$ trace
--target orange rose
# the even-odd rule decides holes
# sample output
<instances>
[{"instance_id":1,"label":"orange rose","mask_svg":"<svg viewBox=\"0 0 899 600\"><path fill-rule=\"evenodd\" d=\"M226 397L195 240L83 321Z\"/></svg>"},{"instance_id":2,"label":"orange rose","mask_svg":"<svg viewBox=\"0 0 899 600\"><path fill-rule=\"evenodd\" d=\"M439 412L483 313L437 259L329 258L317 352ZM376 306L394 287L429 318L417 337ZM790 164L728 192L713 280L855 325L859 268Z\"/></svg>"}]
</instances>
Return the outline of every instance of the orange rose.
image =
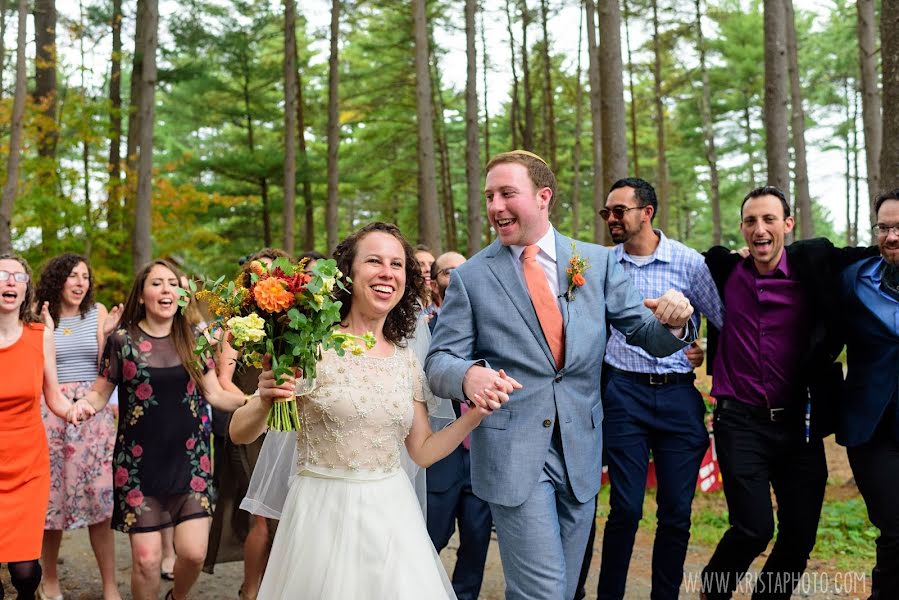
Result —
<instances>
[{"instance_id":1,"label":"orange rose","mask_svg":"<svg viewBox=\"0 0 899 600\"><path fill-rule=\"evenodd\" d=\"M254 297L257 304L261 309L271 313L287 310L294 305L294 294L288 291L286 284L278 278L270 277L260 281L254 286L253 291Z\"/></svg>"},{"instance_id":2,"label":"orange rose","mask_svg":"<svg viewBox=\"0 0 899 600\"><path fill-rule=\"evenodd\" d=\"M584 286L586 282L585 279L582 274L578 273L572 276L572 284L578 287Z\"/></svg>"}]
</instances>

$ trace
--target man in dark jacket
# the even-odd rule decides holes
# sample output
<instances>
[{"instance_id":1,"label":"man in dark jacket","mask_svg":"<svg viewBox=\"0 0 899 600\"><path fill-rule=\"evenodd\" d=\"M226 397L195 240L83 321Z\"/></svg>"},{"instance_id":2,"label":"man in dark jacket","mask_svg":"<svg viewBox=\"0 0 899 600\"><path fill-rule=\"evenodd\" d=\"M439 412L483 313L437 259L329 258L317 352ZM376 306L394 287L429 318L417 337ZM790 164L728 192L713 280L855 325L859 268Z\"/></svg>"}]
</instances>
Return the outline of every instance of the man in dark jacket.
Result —
<instances>
[{"instance_id":1,"label":"man in dark jacket","mask_svg":"<svg viewBox=\"0 0 899 600\"><path fill-rule=\"evenodd\" d=\"M822 438L833 431L832 406L842 382L841 366L835 360L843 345L844 324L838 324L839 275L845 267L871 252L863 248L836 249L826 238L806 240L784 247L785 239L794 224L784 193L775 187L765 186L747 193L741 208L741 231L751 254L746 260L722 247L712 248L705 257L727 311L721 333L710 328L708 348L709 365L714 377L712 393L718 402L714 417L714 436L731 522L703 573L703 592L706 599L729 598L754 559L766 549L776 530L769 488L774 488L778 507L778 537L756 583L754 598L789 598L804 570L815 541L827 474Z\"/></svg>"},{"instance_id":2,"label":"man in dark jacket","mask_svg":"<svg viewBox=\"0 0 899 600\"><path fill-rule=\"evenodd\" d=\"M843 316L846 320L848 373L837 430L837 441L845 446L857 485L866 503L871 521L882 533L876 541L877 559L872 578L872 600L899 598L899 497L899 401L897 397L899 386L899 188L878 197L875 203L877 222L874 229L881 256L865 259L849 267L843 274Z\"/></svg>"}]
</instances>

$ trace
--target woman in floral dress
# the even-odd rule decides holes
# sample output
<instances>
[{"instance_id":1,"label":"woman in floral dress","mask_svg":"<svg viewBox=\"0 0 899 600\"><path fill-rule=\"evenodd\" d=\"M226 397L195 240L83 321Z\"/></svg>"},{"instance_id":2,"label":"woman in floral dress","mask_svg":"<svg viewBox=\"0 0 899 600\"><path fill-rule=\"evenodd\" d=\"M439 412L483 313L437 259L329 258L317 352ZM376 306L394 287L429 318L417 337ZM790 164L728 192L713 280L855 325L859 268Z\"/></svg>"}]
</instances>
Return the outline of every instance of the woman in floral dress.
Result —
<instances>
[{"instance_id":1,"label":"woman in floral dress","mask_svg":"<svg viewBox=\"0 0 899 600\"><path fill-rule=\"evenodd\" d=\"M233 410L244 403L244 396L222 390L211 364L199 365L192 352L197 336L177 306L180 272L166 260L152 261L137 275L124 308L119 328L107 339L100 367L100 374L90 392L75 405L80 410L102 410L116 385L119 390L119 422L113 461L114 504L111 527L129 534L132 552L132 597L136 600L157 599L159 590L163 529L173 528L177 558L174 569L174 586L165 597L174 600L186 598L201 569L205 557L211 513L211 467L208 431L203 422L208 403L225 410Z\"/></svg>"},{"instance_id":2,"label":"woman in floral dress","mask_svg":"<svg viewBox=\"0 0 899 600\"><path fill-rule=\"evenodd\" d=\"M51 413L43 402L42 417L50 446L51 486L41 556L43 579L37 595L43 600L63 600L56 567L63 531L87 527L102 580L104 600L120 600L116 582L113 532L109 529L113 505L111 465L115 435L115 416L110 405L82 426L76 427ZM50 260L43 268L37 288L37 306L46 306L54 326L57 372L62 394L73 402L87 393L96 379L99 354L104 342L104 325L108 320L113 327L120 316L118 307L108 317L106 307L93 301L93 275L86 258L72 253L65 253Z\"/></svg>"}]
</instances>

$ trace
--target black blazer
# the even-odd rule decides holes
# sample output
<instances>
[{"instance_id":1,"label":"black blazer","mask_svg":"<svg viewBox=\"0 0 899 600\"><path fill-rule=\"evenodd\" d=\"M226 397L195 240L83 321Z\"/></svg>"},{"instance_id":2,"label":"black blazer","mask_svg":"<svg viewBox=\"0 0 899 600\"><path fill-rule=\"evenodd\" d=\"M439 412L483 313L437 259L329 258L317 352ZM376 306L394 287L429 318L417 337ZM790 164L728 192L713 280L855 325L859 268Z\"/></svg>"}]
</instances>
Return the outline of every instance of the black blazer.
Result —
<instances>
[{"instance_id":1,"label":"black blazer","mask_svg":"<svg viewBox=\"0 0 899 600\"><path fill-rule=\"evenodd\" d=\"M797 431L804 431L804 410L807 397L811 402L811 437L824 437L834 432L834 416L843 380L842 364L835 362L845 342L845 319L840 319L840 276L843 270L851 264L866 257L880 254L876 247L855 247L837 248L825 237L794 242L785 248L791 271L799 282L806 299L806 304L811 314L811 328L808 340L796 340L803 348L794 414ZM724 287L735 267L744 259L721 246L715 246L705 253L706 261L723 302L725 298ZM709 323L708 329L707 368L711 375L720 332Z\"/></svg>"}]
</instances>

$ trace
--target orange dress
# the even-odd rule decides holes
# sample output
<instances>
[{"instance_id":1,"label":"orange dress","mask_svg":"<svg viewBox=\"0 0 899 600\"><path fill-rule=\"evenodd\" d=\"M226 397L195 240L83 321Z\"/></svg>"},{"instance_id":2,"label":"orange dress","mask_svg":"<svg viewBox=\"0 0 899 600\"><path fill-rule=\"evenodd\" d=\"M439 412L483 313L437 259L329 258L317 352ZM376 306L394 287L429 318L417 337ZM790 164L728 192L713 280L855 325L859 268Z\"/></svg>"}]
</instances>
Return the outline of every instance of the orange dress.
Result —
<instances>
[{"instance_id":1,"label":"orange dress","mask_svg":"<svg viewBox=\"0 0 899 600\"><path fill-rule=\"evenodd\" d=\"M42 391L44 362L43 341L44 326L40 324L25 324L21 338L9 346L0 350L0 464L0 563L34 560L40 557L43 531L48 503L50 483L49 455L47 439L41 418L40 401Z\"/></svg>"}]
</instances>

